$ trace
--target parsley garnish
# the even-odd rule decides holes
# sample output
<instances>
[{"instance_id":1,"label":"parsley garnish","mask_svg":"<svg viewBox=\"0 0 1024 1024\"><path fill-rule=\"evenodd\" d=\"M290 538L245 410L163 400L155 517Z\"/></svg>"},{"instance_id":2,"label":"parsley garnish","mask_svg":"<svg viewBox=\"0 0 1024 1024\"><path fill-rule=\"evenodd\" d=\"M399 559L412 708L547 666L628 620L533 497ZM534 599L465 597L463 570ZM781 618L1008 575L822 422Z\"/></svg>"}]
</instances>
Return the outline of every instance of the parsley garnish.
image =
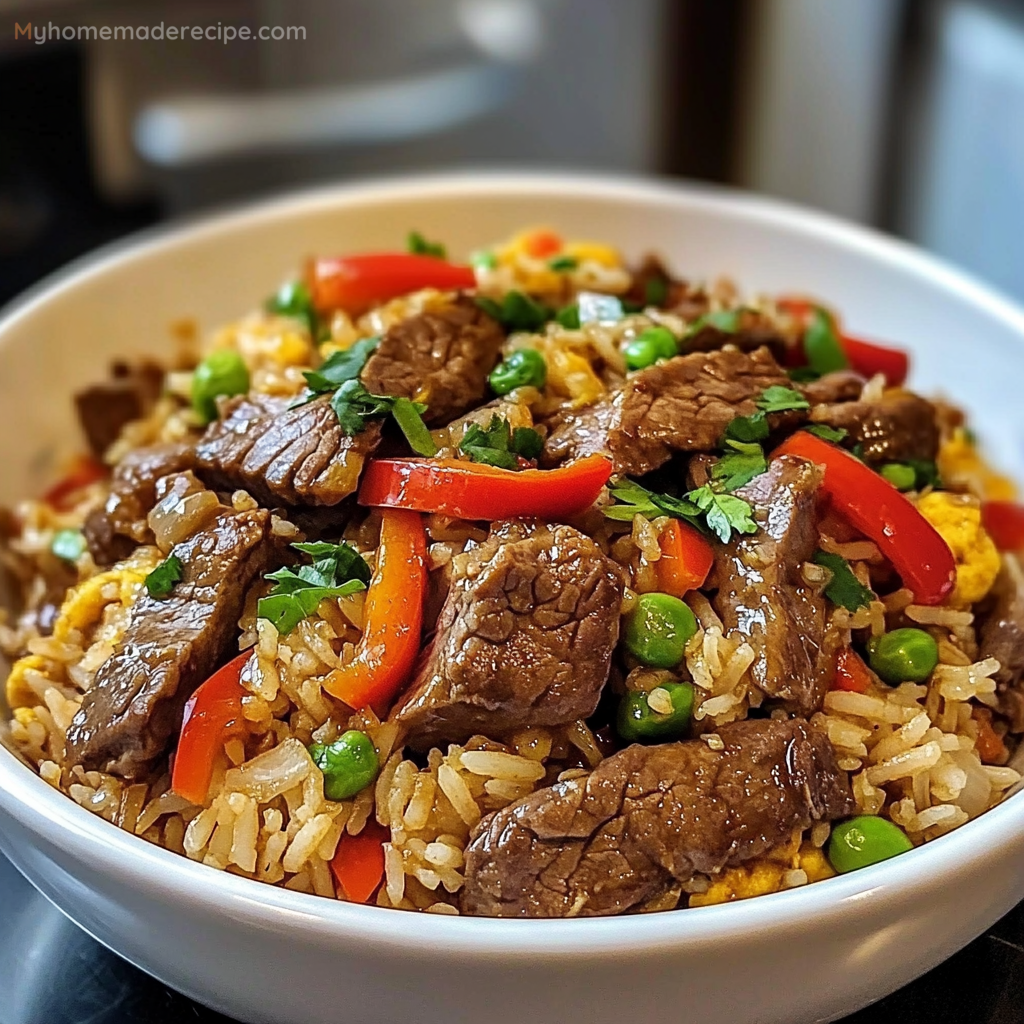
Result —
<instances>
[{"instance_id":1,"label":"parsley garnish","mask_svg":"<svg viewBox=\"0 0 1024 1024\"><path fill-rule=\"evenodd\" d=\"M724 333L733 334L738 331L741 309L730 309L710 312L700 316L688 326L684 338L692 338L708 327Z\"/></svg>"},{"instance_id":2,"label":"parsley garnish","mask_svg":"<svg viewBox=\"0 0 1024 1024\"><path fill-rule=\"evenodd\" d=\"M346 596L364 589L370 578L370 568L355 549L344 543L293 543L295 549L312 557L312 564L300 566L297 571L290 566L266 575L266 579L274 581L275 585L268 595L258 600L257 617L269 620L282 635L291 632L301 620L314 613L322 600Z\"/></svg>"},{"instance_id":3,"label":"parsley garnish","mask_svg":"<svg viewBox=\"0 0 1024 1024\"><path fill-rule=\"evenodd\" d=\"M335 392L330 405L335 412L342 428L347 435L354 436L364 429L368 419L386 416L391 413L396 399L390 396L371 394L359 380L351 379L342 384Z\"/></svg>"},{"instance_id":4,"label":"parsley garnish","mask_svg":"<svg viewBox=\"0 0 1024 1024\"><path fill-rule=\"evenodd\" d=\"M486 429L474 423L467 429L458 447L472 461L511 470L520 469L520 459L533 460L539 456L543 447L543 441L539 433L531 428L519 427L512 430L507 420L494 415Z\"/></svg>"},{"instance_id":5,"label":"parsley garnish","mask_svg":"<svg viewBox=\"0 0 1024 1024\"><path fill-rule=\"evenodd\" d=\"M759 409L767 413L808 410L810 405L806 398L798 391L781 385L772 385L766 389L756 403Z\"/></svg>"},{"instance_id":6,"label":"parsley garnish","mask_svg":"<svg viewBox=\"0 0 1024 1024\"><path fill-rule=\"evenodd\" d=\"M272 296L266 301L265 308L270 312L298 320L305 324L310 332L317 340L321 340L319 318L314 307L309 289L301 280L295 280L286 283Z\"/></svg>"},{"instance_id":7,"label":"parsley garnish","mask_svg":"<svg viewBox=\"0 0 1024 1024\"><path fill-rule=\"evenodd\" d=\"M711 477L716 490L729 492L737 490L767 470L767 460L761 445L755 442L745 442L726 437L724 441L725 453L711 468Z\"/></svg>"},{"instance_id":8,"label":"parsley garnish","mask_svg":"<svg viewBox=\"0 0 1024 1024\"><path fill-rule=\"evenodd\" d=\"M55 533L51 541L50 550L56 556L68 562L77 562L87 547L87 542L81 531L74 529L68 528L59 530Z\"/></svg>"},{"instance_id":9,"label":"parsley garnish","mask_svg":"<svg viewBox=\"0 0 1024 1024\"><path fill-rule=\"evenodd\" d=\"M770 432L765 411L760 411L750 416L734 418L727 427L725 433L725 439L743 442L752 442L764 440L768 437Z\"/></svg>"},{"instance_id":10,"label":"parsley garnish","mask_svg":"<svg viewBox=\"0 0 1024 1024\"><path fill-rule=\"evenodd\" d=\"M847 437L848 433L845 428L835 428L825 424L812 424L802 429L826 441L838 444Z\"/></svg>"},{"instance_id":11,"label":"parsley garnish","mask_svg":"<svg viewBox=\"0 0 1024 1024\"><path fill-rule=\"evenodd\" d=\"M578 268L578 260L574 257L570 255L559 255L552 258L548 261L548 267L554 271L570 271Z\"/></svg>"},{"instance_id":12,"label":"parsley garnish","mask_svg":"<svg viewBox=\"0 0 1024 1024\"><path fill-rule=\"evenodd\" d=\"M624 479L611 488L611 494L620 504L607 507L604 512L607 518L620 521L628 521L638 514L650 518L667 515L687 521L696 526L709 529L723 542L728 542L733 532L748 534L756 531L758 525L753 521L751 506L744 500L733 495L715 493L709 486L701 487L678 498L649 491L633 481Z\"/></svg>"},{"instance_id":13,"label":"parsley garnish","mask_svg":"<svg viewBox=\"0 0 1024 1024\"><path fill-rule=\"evenodd\" d=\"M476 304L485 312L497 320L508 333L538 331L548 319L552 318L552 310L519 291L514 290L506 293L500 302L485 296L476 297Z\"/></svg>"},{"instance_id":14,"label":"parsley garnish","mask_svg":"<svg viewBox=\"0 0 1024 1024\"><path fill-rule=\"evenodd\" d=\"M156 599L162 599L168 597L178 582L182 579L184 566L180 558L171 554L167 559L158 565L146 577L144 583L149 595Z\"/></svg>"},{"instance_id":15,"label":"parsley garnish","mask_svg":"<svg viewBox=\"0 0 1024 1024\"><path fill-rule=\"evenodd\" d=\"M843 607L852 613L861 608L868 606L874 598L873 592L862 584L852 571L848 562L841 556L819 550L813 557L813 562L832 571L832 579L824 589L824 594L835 604Z\"/></svg>"},{"instance_id":16,"label":"parsley garnish","mask_svg":"<svg viewBox=\"0 0 1024 1024\"><path fill-rule=\"evenodd\" d=\"M419 231L411 231L407 237L407 248L410 253L445 259L447 254L445 246L439 243L429 242Z\"/></svg>"}]
</instances>

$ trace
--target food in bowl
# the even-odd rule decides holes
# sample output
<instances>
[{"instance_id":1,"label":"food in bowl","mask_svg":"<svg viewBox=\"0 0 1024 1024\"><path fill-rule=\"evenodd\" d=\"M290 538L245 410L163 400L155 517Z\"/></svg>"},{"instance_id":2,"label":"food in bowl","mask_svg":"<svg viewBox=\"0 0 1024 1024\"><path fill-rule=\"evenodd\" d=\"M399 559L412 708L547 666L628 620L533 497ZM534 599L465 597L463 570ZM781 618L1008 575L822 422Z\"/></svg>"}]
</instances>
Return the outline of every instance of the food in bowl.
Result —
<instances>
[{"instance_id":1,"label":"food in bowl","mask_svg":"<svg viewBox=\"0 0 1024 1024\"><path fill-rule=\"evenodd\" d=\"M986 466L959 411L906 389L906 355L844 334L835 312L801 297L742 298L729 281L703 286L676 279L653 257L631 269L613 248L534 228L461 264L415 234L409 252L316 259L257 312L217 333L197 353L187 336L165 365L129 364L75 398L93 454L81 457L41 500L24 501L4 523L3 563L19 583L23 607L0 635L14 662L6 686L12 746L47 782L117 826L212 867L325 897L442 914L569 917L684 908L777 892L900 855L986 811L1021 778L1010 765L1024 721L1021 701L1024 515L1009 483Z\"/></svg>"}]
</instances>

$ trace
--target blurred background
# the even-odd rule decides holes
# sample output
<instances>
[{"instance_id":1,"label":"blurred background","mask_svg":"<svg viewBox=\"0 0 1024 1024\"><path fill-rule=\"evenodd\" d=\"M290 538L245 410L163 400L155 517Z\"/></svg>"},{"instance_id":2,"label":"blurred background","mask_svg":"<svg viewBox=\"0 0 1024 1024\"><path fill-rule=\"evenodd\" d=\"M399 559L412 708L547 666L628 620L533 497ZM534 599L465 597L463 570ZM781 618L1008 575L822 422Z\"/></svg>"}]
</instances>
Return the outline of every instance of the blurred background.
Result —
<instances>
[{"instance_id":1,"label":"blurred background","mask_svg":"<svg viewBox=\"0 0 1024 1024\"><path fill-rule=\"evenodd\" d=\"M206 207L323 181L459 166L560 167L655 174L733 184L795 200L905 236L968 268L1024 301L1024 2L978 0L276 0L0 0L0 303L74 256L134 229ZM191 25L305 26L305 40L253 41L28 40L14 31L30 21L36 34L45 26Z\"/></svg>"}]
</instances>

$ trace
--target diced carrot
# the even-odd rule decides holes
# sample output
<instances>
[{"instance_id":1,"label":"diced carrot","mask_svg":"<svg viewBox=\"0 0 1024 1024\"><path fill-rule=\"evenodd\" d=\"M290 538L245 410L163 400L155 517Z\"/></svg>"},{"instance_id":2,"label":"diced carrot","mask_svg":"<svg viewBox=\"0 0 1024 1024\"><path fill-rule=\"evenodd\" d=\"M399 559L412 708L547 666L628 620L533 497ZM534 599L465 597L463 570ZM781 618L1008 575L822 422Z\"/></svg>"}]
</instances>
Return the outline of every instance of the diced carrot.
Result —
<instances>
[{"instance_id":1,"label":"diced carrot","mask_svg":"<svg viewBox=\"0 0 1024 1024\"><path fill-rule=\"evenodd\" d=\"M986 764L1001 764L1005 762L1007 750L1003 741L995 731L991 721L991 713L988 709L976 708L973 716L978 724L978 732L975 744L975 748L982 762Z\"/></svg>"},{"instance_id":2,"label":"diced carrot","mask_svg":"<svg viewBox=\"0 0 1024 1024\"><path fill-rule=\"evenodd\" d=\"M384 879L384 853L383 844L390 839L390 832L371 819L357 835L343 834L331 863L331 868L338 886L341 890L340 896L352 902L367 903Z\"/></svg>"},{"instance_id":3,"label":"diced carrot","mask_svg":"<svg viewBox=\"0 0 1024 1024\"><path fill-rule=\"evenodd\" d=\"M714 554L710 544L698 530L678 520L674 519L669 521L659 538L661 557L655 564L658 587L664 593L683 598L689 591L697 589L703 585L714 563Z\"/></svg>"},{"instance_id":4,"label":"diced carrot","mask_svg":"<svg viewBox=\"0 0 1024 1024\"><path fill-rule=\"evenodd\" d=\"M861 693L869 692L872 682L870 673L863 661L850 647L844 647L839 652L833 689Z\"/></svg>"},{"instance_id":5,"label":"diced carrot","mask_svg":"<svg viewBox=\"0 0 1024 1024\"><path fill-rule=\"evenodd\" d=\"M563 248L563 239L554 231L547 229L538 229L530 233L524 240L523 247L529 256L539 259L555 255Z\"/></svg>"}]
</instances>

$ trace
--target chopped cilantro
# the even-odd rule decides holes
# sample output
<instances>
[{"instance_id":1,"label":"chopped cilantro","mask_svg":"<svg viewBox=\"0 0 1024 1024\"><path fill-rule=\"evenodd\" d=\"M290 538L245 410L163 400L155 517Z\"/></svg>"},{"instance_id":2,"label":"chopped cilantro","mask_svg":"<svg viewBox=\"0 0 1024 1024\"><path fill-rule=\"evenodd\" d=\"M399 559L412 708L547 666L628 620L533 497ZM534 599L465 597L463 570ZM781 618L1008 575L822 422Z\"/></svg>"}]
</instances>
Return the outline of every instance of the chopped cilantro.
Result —
<instances>
[{"instance_id":1,"label":"chopped cilantro","mask_svg":"<svg viewBox=\"0 0 1024 1024\"><path fill-rule=\"evenodd\" d=\"M497 256L491 250L483 250L474 252L470 256L470 263L476 269L483 269L488 270L496 268L498 264Z\"/></svg>"},{"instance_id":2,"label":"chopped cilantro","mask_svg":"<svg viewBox=\"0 0 1024 1024\"><path fill-rule=\"evenodd\" d=\"M572 330L577 330L581 327L578 305L572 304L559 309L554 318L562 327Z\"/></svg>"},{"instance_id":3,"label":"chopped cilantro","mask_svg":"<svg viewBox=\"0 0 1024 1024\"><path fill-rule=\"evenodd\" d=\"M618 521L630 521L637 514L650 518L667 515L687 521L703 529L710 529L724 542L728 541L734 531L741 533L753 533L758 528L751 517L752 509L747 502L733 495L717 494L708 486L696 489L679 498L649 491L633 481L624 479L611 488L611 493L618 503L603 510L606 517Z\"/></svg>"},{"instance_id":4,"label":"chopped cilantro","mask_svg":"<svg viewBox=\"0 0 1024 1024\"><path fill-rule=\"evenodd\" d=\"M392 412L396 399L390 396L371 394L359 380L351 379L343 383L335 392L330 404L347 436L354 436L364 429L368 419L386 416Z\"/></svg>"},{"instance_id":5,"label":"chopped cilantro","mask_svg":"<svg viewBox=\"0 0 1024 1024\"><path fill-rule=\"evenodd\" d=\"M813 562L832 571L832 579L824 589L824 593L833 603L853 612L870 604L874 597L873 592L862 584L852 571L848 562L841 556L819 550L813 557Z\"/></svg>"},{"instance_id":6,"label":"chopped cilantro","mask_svg":"<svg viewBox=\"0 0 1024 1024\"><path fill-rule=\"evenodd\" d=\"M539 433L531 428L519 427L513 431L507 420L494 415L486 429L474 423L467 429L459 445L460 450L472 461L515 471L521 467L520 459L531 460L538 458L543 446L543 441Z\"/></svg>"},{"instance_id":7,"label":"chopped cilantro","mask_svg":"<svg viewBox=\"0 0 1024 1024\"><path fill-rule=\"evenodd\" d=\"M59 530L53 536L50 547L51 552L57 557L69 562L77 562L86 549L87 545L86 539L80 530L68 528Z\"/></svg>"},{"instance_id":8,"label":"chopped cilantro","mask_svg":"<svg viewBox=\"0 0 1024 1024\"><path fill-rule=\"evenodd\" d=\"M644 301L645 305L658 307L662 306L668 298L669 286L668 280L664 277L659 275L648 278L645 282L644 287Z\"/></svg>"},{"instance_id":9,"label":"chopped cilantro","mask_svg":"<svg viewBox=\"0 0 1024 1024\"><path fill-rule=\"evenodd\" d=\"M394 399L391 412L394 419L406 438L411 448L416 454L429 457L437 454L438 448L429 430L424 423L421 414L426 407L403 397Z\"/></svg>"},{"instance_id":10,"label":"chopped cilantro","mask_svg":"<svg viewBox=\"0 0 1024 1024\"><path fill-rule=\"evenodd\" d=\"M312 335L319 340L319 318L314 307L311 294L306 284L298 279L283 284L277 292L266 301L265 308L270 312L290 317L304 323Z\"/></svg>"},{"instance_id":11,"label":"chopped cilantro","mask_svg":"<svg viewBox=\"0 0 1024 1024\"><path fill-rule=\"evenodd\" d=\"M578 261L574 256L562 254L551 258L548 262L548 267L554 271L570 271L578 268Z\"/></svg>"},{"instance_id":12,"label":"chopped cilantro","mask_svg":"<svg viewBox=\"0 0 1024 1024\"><path fill-rule=\"evenodd\" d=\"M798 391L781 385L772 385L766 389L756 403L759 409L767 413L772 413L788 411L801 411L809 409L810 405L806 398Z\"/></svg>"},{"instance_id":13,"label":"chopped cilantro","mask_svg":"<svg viewBox=\"0 0 1024 1024\"><path fill-rule=\"evenodd\" d=\"M369 567L356 550L344 543L336 544L317 542L292 544L294 548L312 559L312 564L283 568L265 577L276 584L268 595L258 601L257 616L271 622L282 635L291 632L301 620L314 613L322 600L326 598L346 596L364 589L370 578Z\"/></svg>"},{"instance_id":14,"label":"chopped cilantro","mask_svg":"<svg viewBox=\"0 0 1024 1024\"><path fill-rule=\"evenodd\" d=\"M724 444L726 451L711 469L711 477L716 490L728 492L735 491L767 470L767 460L760 444L755 442L745 442L726 438Z\"/></svg>"},{"instance_id":15,"label":"chopped cilantro","mask_svg":"<svg viewBox=\"0 0 1024 1024\"><path fill-rule=\"evenodd\" d=\"M725 433L725 439L743 442L751 442L765 440L769 435L769 427L765 411L760 411L749 416L734 418L727 427Z\"/></svg>"},{"instance_id":16,"label":"chopped cilantro","mask_svg":"<svg viewBox=\"0 0 1024 1024\"><path fill-rule=\"evenodd\" d=\"M848 368L849 364L831 316L826 310L819 307L814 310L810 323L804 334L804 350L809 368L820 375Z\"/></svg>"},{"instance_id":17,"label":"chopped cilantro","mask_svg":"<svg viewBox=\"0 0 1024 1024\"><path fill-rule=\"evenodd\" d=\"M346 382L357 378L371 355L380 343L380 337L370 337L359 340L347 349L333 353L317 370L308 371L304 374L311 396L307 396L305 400L310 400L312 395L334 391Z\"/></svg>"},{"instance_id":18,"label":"chopped cilantro","mask_svg":"<svg viewBox=\"0 0 1024 1024\"><path fill-rule=\"evenodd\" d=\"M499 322L508 333L538 331L552 315L551 309L519 291L515 290L506 293L500 303L488 297L480 296L476 298L477 305Z\"/></svg>"},{"instance_id":19,"label":"chopped cilantro","mask_svg":"<svg viewBox=\"0 0 1024 1024\"><path fill-rule=\"evenodd\" d=\"M710 328L728 334L735 334L739 328L740 309L717 310L701 315L687 327L685 338L691 338L700 333L705 329Z\"/></svg>"},{"instance_id":20,"label":"chopped cilantro","mask_svg":"<svg viewBox=\"0 0 1024 1024\"><path fill-rule=\"evenodd\" d=\"M812 424L804 428L807 432L824 440L829 442L838 444L846 438L848 433L845 428L835 428L825 424Z\"/></svg>"},{"instance_id":21,"label":"chopped cilantro","mask_svg":"<svg viewBox=\"0 0 1024 1024\"><path fill-rule=\"evenodd\" d=\"M156 599L162 599L168 597L176 585L183 577L183 571L184 567L181 559L174 555L170 556L154 568L146 577L144 583L149 595Z\"/></svg>"},{"instance_id":22,"label":"chopped cilantro","mask_svg":"<svg viewBox=\"0 0 1024 1024\"><path fill-rule=\"evenodd\" d=\"M803 367L798 367L787 370L787 374L793 382L802 383L806 383L820 379L821 373L814 370L809 367L805 366Z\"/></svg>"},{"instance_id":23,"label":"chopped cilantro","mask_svg":"<svg viewBox=\"0 0 1024 1024\"><path fill-rule=\"evenodd\" d=\"M429 242L419 231L411 231L407 237L407 248L410 253L445 259L447 254L445 246L439 243Z\"/></svg>"}]
</instances>

